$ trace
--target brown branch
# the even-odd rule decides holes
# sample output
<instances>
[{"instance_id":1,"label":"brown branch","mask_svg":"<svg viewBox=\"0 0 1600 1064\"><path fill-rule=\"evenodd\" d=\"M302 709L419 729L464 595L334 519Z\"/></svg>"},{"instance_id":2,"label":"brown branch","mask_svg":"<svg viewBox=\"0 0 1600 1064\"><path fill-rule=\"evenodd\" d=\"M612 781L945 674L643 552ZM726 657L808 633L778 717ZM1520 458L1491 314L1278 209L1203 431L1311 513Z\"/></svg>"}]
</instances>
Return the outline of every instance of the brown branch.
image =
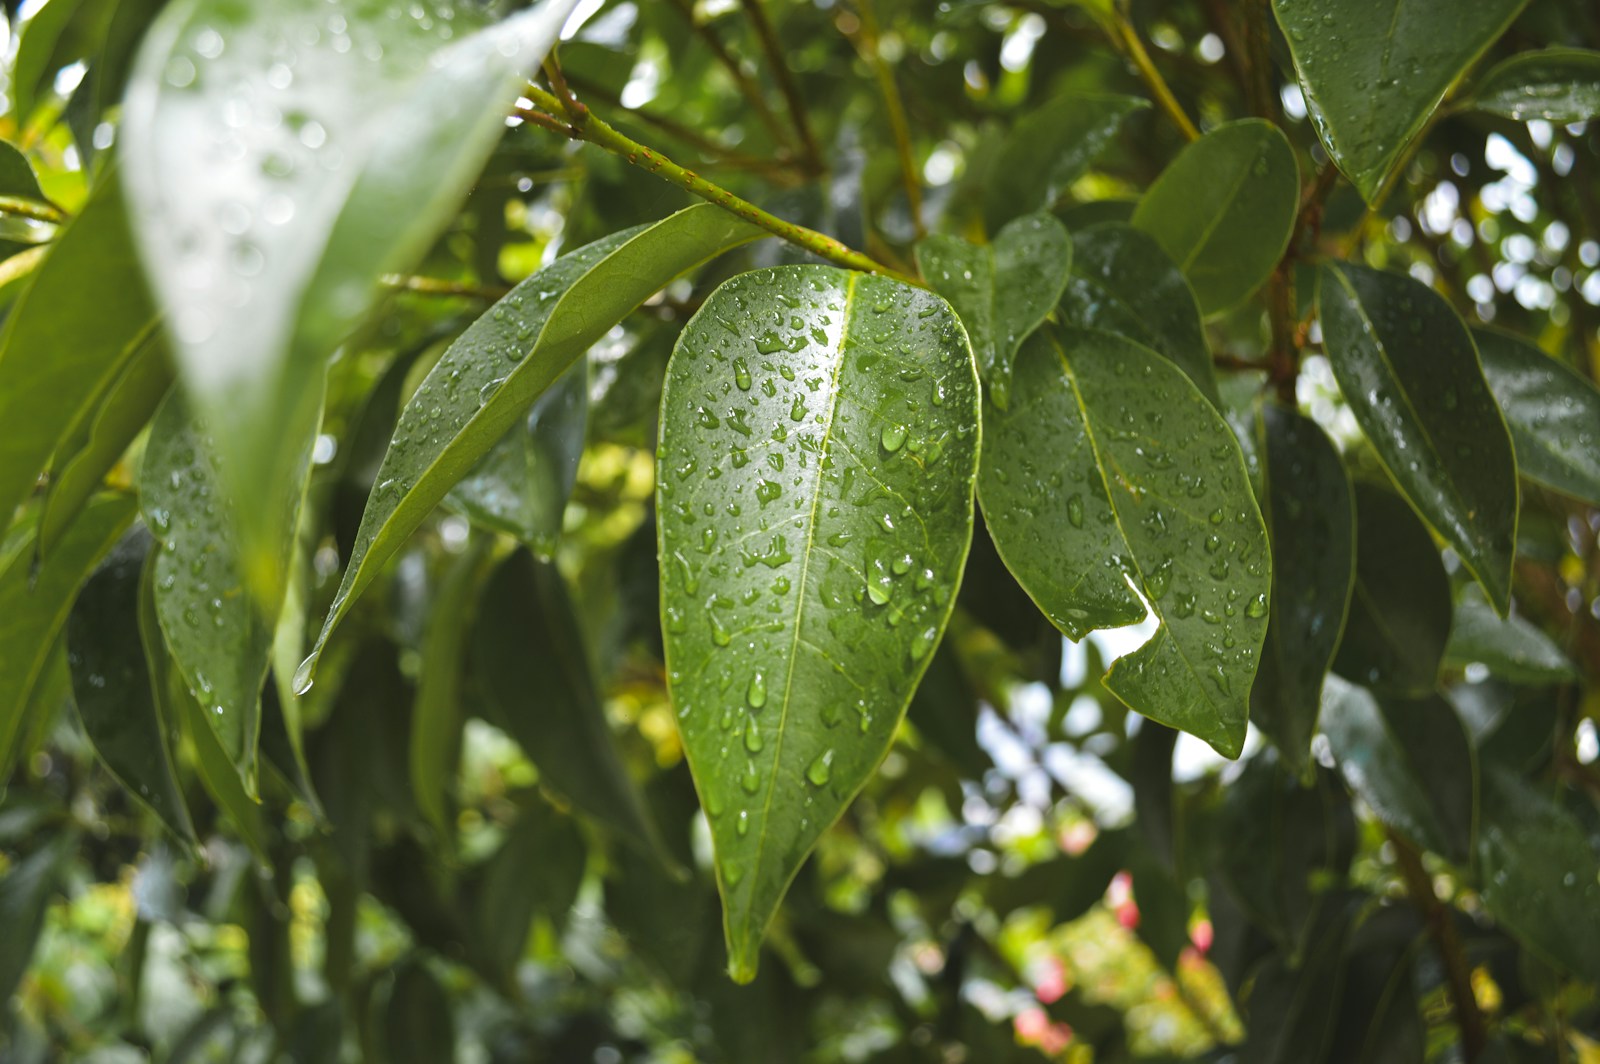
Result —
<instances>
[{"instance_id":1,"label":"brown branch","mask_svg":"<svg viewBox=\"0 0 1600 1064\"><path fill-rule=\"evenodd\" d=\"M849 34L859 53L872 69L885 105L885 110L896 146L902 181L905 189L916 240L920 241L926 234L922 213L923 200L920 178L916 168L908 118L893 70L881 54L880 45L881 37L873 0L858 0L859 28L854 34Z\"/></svg>"},{"instance_id":2,"label":"brown branch","mask_svg":"<svg viewBox=\"0 0 1600 1064\"><path fill-rule=\"evenodd\" d=\"M1446 984L1460 1036L1462 1052L1467 1064L1471 1064L1482 1054L1487 1042L1486 1022L1477 1002L1471 983L1471 972L1454 919L1453 908L1443 903L1435 893L1432 881L1422 863L1420 854L1410 842L1394 832L1388 832L1396 857L1396 863L1411 899L1423 913L1445 968Z\"/></svg>"}]
</instances>

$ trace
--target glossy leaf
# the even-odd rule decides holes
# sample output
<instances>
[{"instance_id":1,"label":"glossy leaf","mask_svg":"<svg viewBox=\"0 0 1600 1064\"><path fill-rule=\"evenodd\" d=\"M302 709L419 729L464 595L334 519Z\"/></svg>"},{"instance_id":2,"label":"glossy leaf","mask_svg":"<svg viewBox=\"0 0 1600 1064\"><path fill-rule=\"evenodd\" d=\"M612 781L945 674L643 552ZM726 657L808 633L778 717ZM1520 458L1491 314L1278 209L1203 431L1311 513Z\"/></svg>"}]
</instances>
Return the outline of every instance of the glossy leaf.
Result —
<instances>
[{"instance_id":1,"label":"glossy leaf","mask_svg":"<svg viewBox=\"0 0 1600 1064\"><path fill-rule=\"evenodd\" d=\"M312 653L294 679L301 691L309 684L323 646L356 597L448 491L486 455L544 390L614 325L669 281L723 252L764 235L763 231L709 204L699 204L646 227L618 233L567 254L526 280L477 321L452 345L408 402L382 465L339 590Z\"/></svg>"},{"instance_id":2,"label":"glossy leaf","mask_svg":"<svg viewBox=\"0 0 1600 1064\"><path fill-rule=\"evenodd\" d=\"M549 0L480 31L471 9L419 2L406 13L350 0L286 0L264 5L215 0L179 0L168 5L144 39L125 100L121 139L140 252L171 327L176 362L197 415L231 430L219 439L220 491L231 501L247 589L269 607L281 598L285 577L279 545L291 538L301 481L295 450L279 443L313 432L320 390L305 384L319 378L329 354L366 315L383 272L406 269L429 245L457 208L504 129L503 116L520 78L537 68L577 0Z\"/></svg>"},{"instance_id":3,"label":"glossy leaf","mask_svg":"<svg viewBox=\"0 0 1600 1064\"><path fill-rule=\"evenodd\" d=\"M1600 862L1584 824L1512 772L1496 768L1486 775L1485 824L1477 849L1483 903L1496 920L1511 930L1534 954L1590 982L1600 981Z\"/></svg>"},{"instance_id":4,"label":"glossy leaf","mask_svg":"<svg viewBox=\"0 0 1600 1064\"><path fill-rule=\"evenodd\" d=\"M1451 626L1452 607L1448 578L1432 539L1401 498L1379 487L1356 484L1356 578L1345 628L1333 666L1344 677L1376 690L1420 696L1432 692Z\"/></svg>"},{"instance_id":5,"label":"glossy leaf","mask_svg":"<svg viewBox=\"0 0 1600 1064\"><path fill-rule=\"evenodd\" d=\"M1437 694L1416 700L1374 698L1366 689L1335 678L1330 678L1324 693L1322 727L1345 781L1383 823L1431 850L1463 862L1471 851L1477 816L1477 766L1464 726L1452 706Z\"/></svg>"},{"instance_id":6,"label":"glossy leaf","mask_svg":"<svg viewBox=\"0 0 1600 1064\"><path fill-rule=\"evenodd\" d=\"M1273 0L1273 7L1288 42L1308 111L1329 155L1369 203L1375 204L1388 176L1454 82L1508 26L1527 0L1478 0L1446 9L1412 0Z\"/></svg>"},{"instance_id":7,"label":"glossy leaf","mask_svg":"<svg viewBox=\"0 0 1600 1064\"><path fill-rule=\"evenodd\" d=\"M546 560L553 556L562 527L563 514L576 479L584 444L588 404L588 364L580 359L536 400L526 418L518 421L446 498L445 504L481 527L514 536Z\"/></svg>"},{"instance_id":8,"label":"glossy leaf","mask_svg":"<svg viewBox=\"0 0 1600 1064\"><path fill-rule=\"evenodd\" d=\"M0 765L8 765L13 746L24 729L22 717L31 693L64 626L79 587L122 534L134 516L134 503L127 497L105 497L90 504L55 551L35 569L27 541L14 548L0 570L0 675L7 679L0 687Z\"/></svg>"},{"instance_id":9,"label":"glossy leaf","mask_svg":"<svg viewBox=\"0 0 1600 1064\"><path fill-rule=\"evenodd\" d=\"M1229 309L1254 291L1276 267L1292 236L1299 204L1299 175L1293 151L1283 133L1265 120L1248 119L1219 126L1184 148L1150 187L1134 212L1131 224L1153 237L1186 276L1202 311L1208 315Z\"/></svg>"},{"instance_id":10,"label":"glossy leaf","mask_svg":"<svg viewBox=\"0 0 1600 1064\"><path fill-rule=\"evenodd\" d=\"M1197 735L1228 757L1237 757L1245 735L1249 693L1267 623L1270 562L1265 530L1232 431L1181 370L1154 352L1112 333L1066 329L1057 366L1045 359L1038 391L1066 392L1077 416L991 420L991 447L986 450L982 487L987 523L1007 564L1052 619L1066 617L1069 636L1125 618L1141 620L1145 611L1125 582L1134 581L1162 623L1148 643L1112 664L1105 686L1133 709L1169 726Z\"/></svg>"},{"instance_id":11,"label":"glossy leaf","mask_svg":"<svg viewBox=\"0 0 1600 1064\"><path fill-rule=\"evenodd\" d=\"M1475 109L1518 120L1544 120L1562 123L1576 123L1600 117L1600 52L1571 48L1551 48L1514 55L1493 67L1474 88L1470 102Z\"/></svg>"},{"instance_id":12,"label":"glossy leaf","mask_svg":"<svg viewBox=\"0 0 1600 1064\"><path fill-rule=\"evenodd\" d=\"M64 863L77 841L72 833L62 832L44 844L40 849L11 865L0 879L0 923L7 931L0 939L0 999L10 1004L27 968L43 926L46 912Z\"/></svg>"},{"instance_id":13,"label":"glossy leaf","mask_svg":"<svg viewBox=\"0 0 1600 1064\"><path fill-rule=\"evenodd\" d=\"M1005 223L1023 214L1050 208L1108 147L1125 120L1134 113L1149 107L1149 102L1134 96L1070 92L1061 94L1019 120L1003 141L991 166L984 202L986 223L990 233L997 233Z\"/></svg>"},{"instance_id":14,"label":"glossy leaf","mask_svg":"<svg viewBox=\"0 0 1600 1064\"><path fill-rule=\"evenodd\" d=\"M1213 403L1219 403L1217 384L1198 306L1187 281L1164 250L1150 235L1123 222L1105 222L1074 232L1072 272L1058 308L1064 323L1117 333L1159 352L1178 365Z\"/></svg>"},{"instance_id":15,"label":"glossy leaf","mask_svg":"<svg viewBox=\"0 0 1600 1064\"><path fill-rule=\"evenodd\" d=\"M657 506L669 685L688 759L710 820L733 976L752 980L762 937L790 882L814 844L868 779L885 753L946 624L970 541L978 440L978 388L972 354L953 311L937 296L885 278L817 266L792 266L746 273L719 287L679 337L663 394Z\"/></svg>"},{"instance_id":16,"label":"glossy leaf","mask_svg":"<svg viewBox=\"0 0 1600 1064\"><path fill-rule=\"evenodd\" d=\"M80 722L104 764L131 795L149 808L178 839L194 841L194 829L174 772L166 723L161 718L139 628L140 583L153 539L143 527L136 527L121 540L83 587L69 617L66 634L73 689Z\"/></svg>"},{"instance_id":17,"label":"glossy leaf","mask_svg":"<svg viewBox=\"0 0 1600 1064\"><path fill-rule=\"evenodd\" d=\"M953 236L932 235L917 245L916 260L925 279L954 307L966 330L982 377L996 405L1003 409L1008 405L1013 363L1020 345L1044 320L1061 297L1072 261L1073 242L1060 222L1045 212L1021 216L1000 230L989 245L974 245Z\"/></svg>"},{"instance_id":18,"label":"glossy leaf","mask_svg":"<svg viewBox=\"0 0 1600 1064\"><path fill-rule=\"evenodd\" d=\"M1445 300L1415 278L1346 263L1328 265L1319 276L1318 306L1326 351L1343 396L1388 472L1421 516L1456 550L1502 615L1508 609L1518 503L1515 460L1508 431L1488 387L1470 334Z\"/></svg>"},{"instance_id":19,"label":"glossy leaf","mask_svg":"<svg viewBox=\"0 0 1600 1064\"><path fill-rule=\"evenodd\" d=\"M1262 490L1274 564L1271 613L1259 674L1251 692L1251 719L1276 746L1292 773L1300 776L1307 768L1323 683L1340 641L1354 585L1356 529L1353 491L1341 457L1322 429L1307 417L1275 403L1262 406L1258 427L1263 455Z\"/></svg>"},{"instance_id":20,"label":"glossy leaf","mask_svg":"<svg viewBox=\"0 0 1600 1064\"><path fill-rule=\"evenodd\" d=\"M1493 329L1473 329L1485 377L1507 423L1515 448L1517 471L1523 476L1600 506L1600 389L1559 361L1525 340Z\"/></svg>"},{"instance_id":21,"label":"glossy leaf","mask_svg":"<svg viewBox=\"0 0 1600 1064\"><path fill-rule=\"evenodd\" d=\"M539 769L545 785L646 852L661 852L655 825L616 747L582 636L584 629L560 572L551 563L538 561L527 551L518 551L501 563L486 582L470 643L472 666L499 724L516 740Z\"/></svg>"},{"instance_id":22,"label":"glossy leaf","mask_svg":"<svg viewBox=\"0 0 1600 1064\"><path fill-rule=\"evenodd\" d=\"M28 495L67 426L84 414L104 386L123 370L155 313L139 276L137 257L128 233L126 213L114 171L103 175L82 210L64 230L8 315L0 339L0 424L6 427L0 438L0 523L5 523Z\"/></svg>"},{"instance_id":23,"label":"glossy leaf","mask_svg":"<svg viewBox=\"0 0 1600 1064\"><path fill-rule=\"evenodd\" d=\"M1487 666L1490 674L1513 683L1536 684L1560 683L1578 678L1576 668L1554 641L1541 630L1520 617L1501 618L1483 602L1468 598L1457 605L1445 654L1447 661L1463 666L1475 663Z\"/></svg>"}]
</instances>

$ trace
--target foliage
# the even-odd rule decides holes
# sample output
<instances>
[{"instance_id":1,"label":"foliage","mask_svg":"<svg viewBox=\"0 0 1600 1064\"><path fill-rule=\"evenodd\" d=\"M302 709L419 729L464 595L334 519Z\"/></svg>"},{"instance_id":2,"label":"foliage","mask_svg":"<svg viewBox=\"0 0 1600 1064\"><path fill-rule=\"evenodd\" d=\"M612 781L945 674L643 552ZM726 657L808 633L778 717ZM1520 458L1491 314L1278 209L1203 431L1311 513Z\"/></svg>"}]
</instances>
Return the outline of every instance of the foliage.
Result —
<instances>
[{"instance_id":1,"label":"foliage","mask_svg":"<svg viewBox=\"0 0 1600 1064\"><path fill-rule=\"evenodd\" d=\"M0 121L0 1056L9 1061L1295 1061L1600 1061L1600 170L1600 9L1570 0L1241 0L417 0L38 0L7 5L8 109Z\"/></svg>"}]
</instances>

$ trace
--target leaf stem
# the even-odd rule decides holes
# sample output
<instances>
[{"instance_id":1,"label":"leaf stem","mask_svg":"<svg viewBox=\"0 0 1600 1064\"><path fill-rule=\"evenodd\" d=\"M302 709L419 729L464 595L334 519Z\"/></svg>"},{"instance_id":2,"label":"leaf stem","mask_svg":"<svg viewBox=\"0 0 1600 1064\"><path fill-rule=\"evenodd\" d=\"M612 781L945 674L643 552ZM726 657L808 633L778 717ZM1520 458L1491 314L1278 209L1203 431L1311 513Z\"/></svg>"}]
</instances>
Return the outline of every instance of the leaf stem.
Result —
<instances>
[{"instance_id":1,"label":"leaf stem","mask_svg":"<svg viewBox=\"0 0 1600 1064\"><path fill-rule=\"evenodd\" d=\"M1199 140L1199 130L1176 99L1165 79L1154 64L1124 6L1119 4L1115 9L1112 21L1106 27L1115 44L1119 45L1138 71L1163 111L1188 141Z\"/></svg>"},{"instance_id":2,"label":"leaf stem","mask_svg":"<svg viewBox=\"0 0 1600 1064\"><path fill-rule=\"evenodd\" d=\"M859 28L851 37L859 53L872 69L885 105L885 110L896 146L902 181L906 192L916 240L920 241L927 233L923 220L923 200L919 174L916 168L908 118L893 70L880 51L880 31L873 0L857 0Z\"/></svg>"},{"instance_id":3,"label":"leaf stem","mask_svg":"<svg viewBox=\"0 0 1600 1064\"><path fill-rule=\"evenodd\" d=\"M810 125L804 101L785 58L774 28L767 15L762 0L742 0L742 5L753 27L786 102L791 119L799 138L803 155L811 172L818 175L825 169L819 148Z\"/></svg>"},{"instance_id":4,"label":"leaf stem","mask_svg":"<svg viewBox=\"0 0 1600 1064\"><path fill-rule=\"evenodd\" d=\"M68 216L58 208L21 197L0 194L0 212L52 224L61 224L68 220Z\"/></svg>"},{"instance_id":5,"label":"leaf stem","mask_svg":"<svg viewBox=\"0 0 1600 1064\"><path fill-rule=\"evenodd\" d=\"M422 276L391 274L381 277L382 286L393 290L433 296L472 298L488 301L498 300L510 292L510 288L502 286L486 286Z\"/></svg>"},{"instance_id":6,"label":"leaf stem","mask_svg":"<svg viewBox=\"0 0 1600 1064\"><path fill-rule=\"evenodd\" d=\"M729 73L737 87L759 119L772 135L776 144L784 145L790 143L790 134L769 107L760 86L745 69L738 59L729 52L726 46L712 30L709 24L701 21L695 16L691 0L671 0L672 6L706 45L716 59Z\"/></svg>"},{"instance_id":7,"label":"leaf stem","mask_svg":"<svg viewBox=\"0 0 1600 1064\"><path fill-rule=\"evenodd\" d=\"M1387 833L1396 856L1396 862L1411 900L1421 909L1445 967L1446 983L1460 1035L1462 1051L1467 1064L1471 1064L1482 1054L1487 1042L1486 1024L1477 1002L1471 983L1471 973L1450 908L1439 899L1418 852L1409 841L1391 831Z\"/></svg>"},{"instance_id":8,"label":"leaf stem","mask_svg":"<svg viewBox=\"0 0 1600 1064\"><path fill-rule=\"evenodd\" d=\"M560 132L572 139L588 142L623 158L630 163L684 189L785 240L837 265L850 269L890 276L905 283L922 286L915 278L890 268L826 235L779 218L676 163L662 154L629 138L591 112L582 126L563 124L552 112L562 107L561 100L546 90L530 83L525 92L544 112L518 108L517 115L545 128Z\"/></svg>"}]
</instances>

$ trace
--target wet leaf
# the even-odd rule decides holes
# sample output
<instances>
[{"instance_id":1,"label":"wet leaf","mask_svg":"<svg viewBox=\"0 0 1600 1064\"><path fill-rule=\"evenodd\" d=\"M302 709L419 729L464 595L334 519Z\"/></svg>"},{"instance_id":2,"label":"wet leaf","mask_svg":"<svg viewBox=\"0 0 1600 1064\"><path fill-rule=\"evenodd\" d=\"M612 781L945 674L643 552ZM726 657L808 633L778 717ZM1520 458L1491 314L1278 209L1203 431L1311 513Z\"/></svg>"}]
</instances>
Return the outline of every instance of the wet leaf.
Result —
<instances>
[{"instance_id":1,"label":"wet leaf","mask_svg":"<svg viewBox=\"0 0 1600 1064\"><path fill-rule=\"evenodd\" d=\"M1263 489L1274 564L1271 613L1260 671L1251 693L1251 719L1276 746L1293 775L1302 775L1307 768L1323 683L1340 641L1353 590L1356 534L1353 491L1339 453L1318 424L1286 407L1269 403L1261 408L1258 426L1263 456Z\"/></svg>"},{"instance_id":2,"label":"wet leaf","mask_svg":"<svg viewBox=\"0 0 1600 1064\"><path fill-rule=\"evenodd\" d=\"M313 432L321 390L312 387L332 352L367 314L383 272L404 270L426 250L455 211L504 129L503 115L521 78L538 66L577 0L548 0L484 30L475 11L428 0L404 11L347 0L282 0L269 4L241 4L226 0L179 0L167 6L142 42L124 104L120 143L140 251L170 326L176 362L197 415L231 430L219 439L220 492L231 500L246 588L270 608L280 598L286 577L278 547L291 536L301 480L296 451L279 443Z\"/></svg>"},{"instance_id":3,"label":"wet leaf","mask_svg":"<svg viewBox=\"0 0 1600 1064\"><path fill-rule=\"evenodd\" d=\"M1356 504L1356 576L1348 616L1333 668L1346 678L1376 690L1418 696L1432 692L1451 626L1452 608L1448 578L1432 539L1402 499L1392 493L1369 484L1357 483L1354 496Z\"/></svg>"},{"instance_id":4,"label":"wet leaf","mask_svg":"<svg viewBox=\"0 0 1600 1064\"><path fill-rule=\"evenodd\" d=\"M65 624L78 589L104 555L113 547L132 519L135 508L131 497L110 496L91 502L54 552L35 570L29 539L16 544L0 564L0 676L7 678L0 690L0 766L9 765L14 744L26 729L22 719L31 693L40 679L55 643Z\"/></svg>"},{"instance_id":5,"label":"wet leaf","mask_svg":"<svg viewBox=\"0 0 1600 1064\"><path fill-rule=\"evenodd\" d=\"M648 226L617 233L568 254L530 277L479 319L450 347L406 405L379 473L338 592L312 652L295 678L298 690L309 686L323 646L354 600L439 501L500 441L536 398L597 340L642 302L679 275L732 248L766 234L710 204L698 204Z\"/></svg>"},{"instance_id":6,"label":"wet leaf","mask_svg":"<svg viewBox=\"0 0 1600 1064\"><path fill-rule=\"evenodd\" d=\"M83 728L106 767L133 797L148 807L179 840L194 842L194 828L174 772L166 723L161 719L138 623L140 583L153 540L142 526L128 532L83 587L69 617L66 634L74 697Z\"/></svg>"},{"instance_id":7,"label":"wet leaf","mask_svg":"<svg viewBox=\"0 0 1600 1064\"><path fill-rule=\"evenodd\" d=\"M1477 663L1488 667L1490 674L1513 683L1534 684L1554 684L1576 679L1578 675L1574 665L1551 638L1526 620L1516 616L1501 618L1485 603L1468 597L1457 605L1445 654L1446 660L1459 666Z\"/></svg>"},{"instance_id":8,"label":"wet leaf","mask_svg":"<svg viewBox=\"0 0 1600 1064\"><path fill-rule=\"evenodd\" d=\"M1003 227L989 245L975 245L954 236L934 235L917 244L916 259L924 278L954 307L967 332L980 372L996 405L1005 410L1009 400L1013 363L1020 345L1045 319L1062 295L1072 260L1073 243L1064 227L1051 215L1041 212L1020 217Z\"/></svg>"},{"instance_id":9,"label":"wet leaf","mask_svg":"<svg viewBox=\"0 0 1600 1064\"><path fill-rule=\"evenodd\" d=\"M116 172L104 174L80 213L61 234L7 316L0 338L0 423L7 427L0 435L0 524L8 523L17 506L26 499L68 425L84 414L104 386L123 370L155 313L141 281Z\"/></svg>"},{"instance_id":10,"label":"wet leaf","mask_svg":"<svg viewBox=\"0 0 1600 1064\"><path fill-rule=\"evenodd\" d=\"M1518 502L1516 468L1510 436L1485 379L1471 336L1446 300L1412 277L1341 263L1324 267L1318 284L1318 308L1328 356L1341 390L1359 425L1393 479L1424 520L1456 550L1502 615L1508 608Z\"/></svg>"},{"instance_id":11,"label":"wet leaf","mask_svg":"<svg viewBox=\"0 0 1600 1064\"><path fill-rule=\"evenodd\" d=\"M1132 225L1152 236L1187 277L1201 310L1208 315L1229 309L1257 289L1277 265L1292 236L1299 204L1299 175L1293 151L1283 133L1265 120L1248 119L1220 125L1184 148L1149 188L1133 214Z\"/></svg>"},{"instance_id":12,"label":"wet leaf","mask_svg":"<svg viewBox=\"0 0 1600 1064\"><path fill-rule=\"evenodd\" d=\"M1139 97L1110 94L1069 92L1061 94L1019 120L1002 143L992 165L984 199L986 225L990 233L997 233L1005 223L1023 214L1050 208L1108 147L1125 120L1132 114L1151 105Z\"/></svg>"},{"instance_id":13,"label":"wet leaf","mask_svg":"<svg viewBox=\"0 0 1600 1064\"><path fill-rule=\"evenodd\" d=\"M1478 110L1522 121L1539 119L1561 123L1576 123L1600 117L1600 52L1571 48L1549 48L1514 55L1493 67L1475 87L1471 96L1471 105Z\"/></svg>"},{"instance_id":14,"label":"wet leaf","mask_svg":"<svg viewBox=\"0 0 1600 1064\"><path fill-rule=\"evenodd\" d=\"M1217 384L1198 306L1187 281L1164 250L1151 236L1123 222L1105 222L1074 232L1072 272L1059 306L1064 323L1118 333L1161 353L1180 367L1208 399L1218 403Z\"/></svg>"},{"instance_id":15,"label":"wet leaf","mask_svg":"<svg viewBox=\"0 0 1600 1064\"><path fill-rule=\"evenodd\" d=\"M953 311L936 296L889 279L818 266L791 266L745 273L717 289L681 335L668 370L658 454L657 505L669 684L685 748L711 825L732 973L742 983L753 978L762 937L790 882L819 836L836 820L882 759L946 624L970 542L978 437L978 386L971 351Z\"/></svg>"},{"instance_id":16,"label":"wet leaf","mask_svg":"<svg viewBox=\"0 0 1600 1064\"><path fill-rule=\"evenodd\" d=\"M1513 440L1518 474L1600 506L1600 401L1600 390L1566 365L1526 340L1493 329L1473 329L1485 377L1504 417Z\"/></svg>"},{"instance_id":17,"label":"wet leaf","mask_svg":"<svg viewBox=\"0 0 1600 1064\"><path fill-rule=\"evenodd\" d=\"M1273 0L1273 7L1289 45L1308 111L1331 157L1369 203L1373 203L1412 139L1417 136L1451 85L1508 26L1527 0L1480 0L1446 10L1405 0Z\"/></svg>"}]
</instances>

